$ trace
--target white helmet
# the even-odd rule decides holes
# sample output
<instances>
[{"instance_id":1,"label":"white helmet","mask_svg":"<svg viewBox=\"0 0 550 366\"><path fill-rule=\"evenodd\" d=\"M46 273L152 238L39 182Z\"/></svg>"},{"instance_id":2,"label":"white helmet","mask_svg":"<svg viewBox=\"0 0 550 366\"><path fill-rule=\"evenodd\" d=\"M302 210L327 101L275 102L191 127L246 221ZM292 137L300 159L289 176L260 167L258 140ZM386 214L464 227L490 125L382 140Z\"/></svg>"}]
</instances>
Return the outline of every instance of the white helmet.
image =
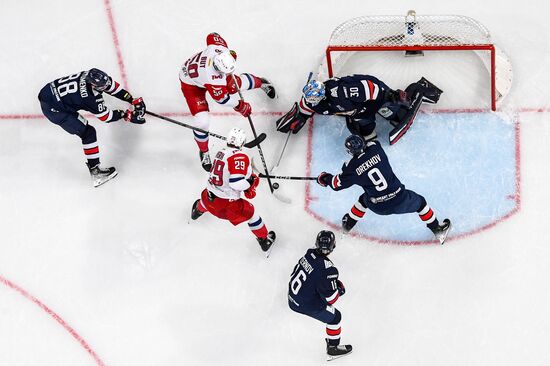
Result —
<instances>
[{"instance_id":1,"label":"white helmet","mask_svg":"<svg viewBox=\"0 0 550 366\"><path fill-rule=\"evenodd\" d=\"M229 133L227 137L227 145L233 147L240 149L244 144L246 141L246 134L244 130L237 128L232 128Z\"/></svg>"},{"instance_id":2,"label":"white helmet","mask_svg":"<svg viewBox=\"0 0 550 366\"><path fill-rule=\"evenodd\" d=\"M213 58L213 66L215 70L221 73L226 74L233 73L235 69L236 65L236 61L232 55L228 52L221 52L223 53L216 54Z\"/></svg>"}]
</instances>

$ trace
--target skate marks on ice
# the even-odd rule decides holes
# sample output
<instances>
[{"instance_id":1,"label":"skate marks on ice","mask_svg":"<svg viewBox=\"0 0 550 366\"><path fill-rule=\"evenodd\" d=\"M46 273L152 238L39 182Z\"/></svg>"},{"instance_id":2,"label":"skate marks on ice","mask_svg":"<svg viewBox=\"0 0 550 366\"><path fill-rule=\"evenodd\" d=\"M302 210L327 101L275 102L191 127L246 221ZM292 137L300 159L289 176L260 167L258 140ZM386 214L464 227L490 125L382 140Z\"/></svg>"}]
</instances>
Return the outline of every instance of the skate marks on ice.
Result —
<instances>
[{"instance_id":1,"label":"skate marks on ice","mask_svg":"<svg viewBox=\"0 0 550 366\"><path fill-rule=\"evenodd\" d=\"M447 217L453 221L453 229L447 241L474 234L492 227L516 213L520 209L519 142L519 121L501 114L477 112L465 113L441 113L421 113L406 136L398 143L390 147L387 140L389 125L385 120L378 120L376 130L396 175L406 187L424 196L440 220ZM416 214L380 216L368 211L365 216L348 235L361 236L378 242L408 244L435 243L432 234L421 222ZM309 168L313 176L323 171L339 173L343 162L349 160L349 156L345 151L343 143L348 134L344 120L333 116L318 116L312 129ZM353 205L363 190L356 186L337 192L319 187L311 182L306 200L306 210L317 219L335 228L341 228L341 218Z\"/></svg>"}]
</instances>

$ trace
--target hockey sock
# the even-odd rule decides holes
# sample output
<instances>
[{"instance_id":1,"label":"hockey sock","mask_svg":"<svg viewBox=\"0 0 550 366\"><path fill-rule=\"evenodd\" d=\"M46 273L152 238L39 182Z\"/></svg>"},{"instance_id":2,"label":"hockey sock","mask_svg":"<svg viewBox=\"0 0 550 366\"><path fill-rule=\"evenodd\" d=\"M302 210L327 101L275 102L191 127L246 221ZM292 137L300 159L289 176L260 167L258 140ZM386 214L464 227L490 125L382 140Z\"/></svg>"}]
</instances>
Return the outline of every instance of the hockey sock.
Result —
<instances>
[{"instance_id":1,"label":"hockey sock","mask_svg":"<svg viewBox=\"0 0 550 366\"><path fill-rule=\"evenodd\" d=\"M208 212L207 211L207 210L205 206L202 202L202 199L200 199L197 206L197 210L202 213Z\"/></svg>"},{"instance_id":2,"label":"hockey sock","mask_svg":"<svg viewBox=\"0 0 550 366\"><path fill-rule=\"evenodd\" d=\"M341 313L335 308L335 318L330 322L326 324L326 331L328 343L329 346L338 346L340 342L341 327L340 325L341 317Z\"/></svg>"},{"instance_id":3,"label":"hockey sock","mask_svg":"<svg viewBox=\"0 0 550 366\"><path fill-rule=\"evenodd\" d=\"M96 166L100 164L99 150L96 131L94 127L90 125L86 125L84 132L81 137L83 146L84 153L88 162L88 166L91 168Z\"/></svg>"},{"instance_id":4,"label":"hockey sock","mask_svg":"<svg viewBox=\"0 0 550 366\"><path fill-rule=\"evenodd\" d=\"M263 239L267 237L268 233L267 229L261 217L255 213L254 213L252 217L248 222L248 225L253 234L258 238L262 238Z\"/></svg>"},{"instance_id":5,"label":"hockey sock","mask_svg":"<svg viewBox=\"0 0 550 366\"><path fill-rule=\"evenodd\" d=\"M259 88L263 85L261 79L251 74L245 73L244 73L240 75L241 83L241 89L245 90L249 90Z\"/></svg>"},{"instance_id":6,"label":"hockey sock","mask_svg":"<svg viewBox=\"0 0 550 366\"><path fill-rule=\"evenodd\" d=\"M358 200L351 209L349 213L349 216L355 220L358 221L363 218L367 210Z\"/></svg>"},{"instance_id":7,"label":"hockey sock","mask_svg":"<svg viewBox=\"0 0 550 366\"><path fill-rule=\"evenodd\" d=\"M422 221L433 231L439 226L439 223L433 211L429 206L427 202L420 211L418 211L419 216Z\"/></svg>"},{"instance_id":8,"label":"hockey sock","mask_svg":"<svg viewBox=\"0 0 550 366\"><path fill-rule=\"evenodd\" d=\"M194 115L195 125L203 130L208 131L210 123L209 113L204 111L198 113ZM209 135L205 133L197 131L193 131L194 138L201 152L207 152L208 150Z\"/></svg>"},{"instance_id":9,"label":"hockey sock","mask_svg":"<svg viewBox=\"0 0 550 366\"><path fill-rule=\"evenodd\" d=\"M208 146L209 138L207 134L204 134L200 132L194 131L193 132L195 141L200 151L204 153L204 152L208 152Z\"/></svg>"}]
</instances>

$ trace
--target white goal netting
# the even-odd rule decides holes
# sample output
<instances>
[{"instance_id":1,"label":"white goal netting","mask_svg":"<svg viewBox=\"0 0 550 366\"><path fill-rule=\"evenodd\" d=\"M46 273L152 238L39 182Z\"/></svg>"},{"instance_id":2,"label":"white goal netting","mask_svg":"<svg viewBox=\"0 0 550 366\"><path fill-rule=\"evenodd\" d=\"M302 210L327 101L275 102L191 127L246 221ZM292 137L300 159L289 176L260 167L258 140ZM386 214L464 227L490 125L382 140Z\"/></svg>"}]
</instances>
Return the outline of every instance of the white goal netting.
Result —
<instances>
[{"instance_id":1,"label":"white goal netting","mask_svg":"<svg viewBox=\"0 0 550 366\"><path fill-rule=\"evenodd\" d=\"M328 43L326 54L318 70L318 77L322 79L349 74L350 64L353 73L374 73L375 69L384 75L383 64L392 69L390 77L405 72L418 75L434 74L437 70L447 78L458 75L469 76L473 79L472 85L480 79L479 73L482 72L485 86L478 86L471 88L475 93L482 94L493 110L509 91L512 83L512 68L508 57L492 42L490 32L479 22L469 17L457 15L416 15L415 11L410 11L404 16L365 16L352 19L341 24L333 31ZM471 61L470 54L477 54L478 61ZM404 56L425 56L423 57L402 57ZM440 80L433 80L437 85Z\"/></svg>"}]
</instances>

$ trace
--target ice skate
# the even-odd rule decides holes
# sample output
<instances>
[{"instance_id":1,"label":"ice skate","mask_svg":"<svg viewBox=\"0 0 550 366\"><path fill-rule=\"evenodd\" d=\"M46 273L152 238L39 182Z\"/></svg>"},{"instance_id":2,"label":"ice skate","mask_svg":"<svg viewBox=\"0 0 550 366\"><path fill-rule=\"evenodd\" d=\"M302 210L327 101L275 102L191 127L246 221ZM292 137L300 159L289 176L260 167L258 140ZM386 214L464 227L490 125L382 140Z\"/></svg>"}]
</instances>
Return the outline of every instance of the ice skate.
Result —
<instances>
[{"instance_id":1,"label":"ice skate","mask_svg":"<svg viewBox=\"0 0 550 366\"><path fill-rule=\"evenodd\" d=\"M357 222L357 220L353 219L350 215L346 213L343 217L342 220L342 225L343 231L346 235L349 231L351 231Z\"/></svg>"},{"instance_id":2,"label":"ice skate","mask_svg":"<svg viewBox=\"0 0 550 366\"><path fill-rule=\"evenodd\" d=\"M208 151L204 152L199 152L202 166L205 171L210 172L212 165L209 153Z\"/></svg>"},{"instance_id":3,"label":"ice skate","mask_svg":"<svg viewBox=\"0 0 550 366\"><path fill-rule=\"evenodd\" d=\"M200 212L198 209L198 205L200 201L198 198L194 203L192 207L191 218L193 220L195 220L202 216L203 212Z\"/></svg>"},{"instance_id":4,"label":"ice skate","mask_svg":"<svg viewBox=\"0 0 550 366\"><path fill-rule=\"evenodd\" d=\"M269 256L273 243L275 242L276 236L275 232L271 231L270 230L266 238L257 238L257 240L262 250L262 251L266 253L266 257L270 257Z\"/></svg>"},{"instance_id":5,"label":"ice skate","mask_svg":"<svg viewBox=\"0 0 550 366\"><path fill-rule=\"evenodd\" d=\"M333 346L329 345L329 343L328 339L326 339L327 345L327 361L331 361L346 355L352 352L352 346L350 345L343 345Z\"/></svg>"},{"instance_id":6,"label":"ice skate","mask_svg":"<svg viewBox=\"0 0 550 366\"><path fill-rule=\"evenodd\" d=\"M90 172L94 188L103 184L117 176L118 172L114 167L110 167L103 170L99 165L99 164L91 168L88 163L86 163Z\"/></svg>"},{"instance_id":7,"label":"ice skate","mask_svg":"<svg viewBox=\"0 0 550 366\"><path fill-rule=\"evenodd\" d=\"M260 79L262 82L262 84L260 88L263 90L270 99L274 99L278 96L277 95L275 88L271 83L270 81L264 78L260 78Z\"/></svg>"},{"instance_id":8,"label":"ice skate","mask_svg":"<svg viewBox=\"0 0 550 366\"><path fill-rule=\"evenodd\" d=\"M433 232L435 236L439 241L441 245L443 245L451 228L452 228L451 221L448 219L443 219L443 224L438 226Z\"/></svg>"}]
</instances>

